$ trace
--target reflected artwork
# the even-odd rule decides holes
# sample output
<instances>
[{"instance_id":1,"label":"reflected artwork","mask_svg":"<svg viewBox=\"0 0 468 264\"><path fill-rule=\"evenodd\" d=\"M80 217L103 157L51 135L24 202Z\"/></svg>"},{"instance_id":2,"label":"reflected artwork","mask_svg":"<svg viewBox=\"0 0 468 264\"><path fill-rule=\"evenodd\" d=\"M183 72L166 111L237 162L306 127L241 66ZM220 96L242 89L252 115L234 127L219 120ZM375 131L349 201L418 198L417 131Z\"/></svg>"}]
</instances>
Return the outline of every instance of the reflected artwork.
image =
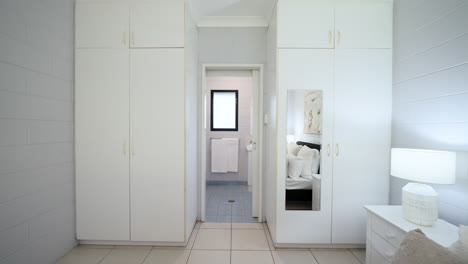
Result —
<instances>
[{"instance_id":1,"label":"reflected artwork","mask_svg":"<svg viewBox=\"0 0 468 264\"><path fill-rule=\"evenodd\" d=\"M318 134L318 135L322 134L322 115L323 95L323 91L311 91L306 94L304 101L304 133L307 134Z\"/></svg>"}]
</instances>

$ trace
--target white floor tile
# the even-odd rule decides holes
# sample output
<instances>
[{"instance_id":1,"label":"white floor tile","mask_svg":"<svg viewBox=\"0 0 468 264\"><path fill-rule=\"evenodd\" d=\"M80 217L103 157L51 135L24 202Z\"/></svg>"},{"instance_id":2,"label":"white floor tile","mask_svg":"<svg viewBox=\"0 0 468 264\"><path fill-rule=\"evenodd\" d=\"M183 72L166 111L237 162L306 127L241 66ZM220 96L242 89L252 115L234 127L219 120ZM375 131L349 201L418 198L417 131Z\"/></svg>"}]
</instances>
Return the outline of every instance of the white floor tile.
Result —
<instances>
[{"instance_id":1,"label":"white floor tile","mask_svg":"<svg viewBox=\"0 0 468 264\"><path fill-rule=\"evenodd\" d=\"M232 250L270 250L264 230L253 230L232 229Z\"/></svg>"},{"instance_id":2,"label":"white floor tile","mask_svg":"<svg viewBox=\"0 0 468 264\"><path fill-rule=\"evenodd\" d=\"M274 264L274 262L270 251L232 251L231 254L232 254L231 259L231 264Z\"/></svg>"},{"instance_id":3,"label":"white floor tile","mask_svg":"<svg viewBox=\"0 0 468 264\"><path fill-rule=\"evenodd\" d=\"M275 263L276 264L318 264L311 252L308 250L296 250L292 251L288 250L282 250L280 251L272 251L273 256Z\"/></svg>"},{"instance_id":4,"label":"white floor tile","mask_svg":"<svg viewBox=\"0 0 468 264\"><path fill-rule=\"evenodd\" d=\"M80 246L75 248L57 262L57 264L96 264L100 262L113 248L102 248L84 247Z\"/></svg>"},{"instance_id":5,"label":"white floor tile","mask_svg":"<svg viewBox=\"0 0 468 264\"><path fill-rule=\"evenodd\" d=\"M311 251L315 257L320 264L360 264L359 260L349 251L345 249L343 250L327 250L315 249Z\"/></svg>"},{"instance_id":6,"label":"white floor tile","mask_svg":"<svg viewBox=\"0 0 468 264\"><path fill-rule=\"evenodd\" d=\"M143 264L162 264L160 263L169 264L186 264L189 256L190 254L190 250L180 250L160 249L156 249L156 248L152 250L151 251L146 259Z\"/></svg>"},{"instance_id":7,"label":"white floor tile","mask_svg":"<svg viewBox=\"0 0 468 264\"><path fill-rule=\"evenodd\" d=\"M263 225L260 223L232 223L232 228L235 229L256 229L263 230Z\"/></svg>"},{"instance_id":8,"label":"white floor tile","mask_svg":"<svg viewBox=\"0 0 468 264\"><path fill-rule=\"evenodd\" d=\"M356 256L361 263L364 264L366 263L366 250L364 249L350 249L351 253Z\"/></svg>"},{"instance_id":9,"label":"white floor tile","mask_svg":"<svg viewBox=\"0 0 468 264\"><path fill-rule=\"evenodd\" d=\"M206 222L201 224L200 229L230 229L231 227L231 223L214 223L210 222L208 223Z\"/></svg>"},{"instance_id":10,"label":"white floor tile","mask_svg":"<svg viewBox=\"0 0 468 264\"><path fill-rule=\"evenodd\" d=\"M152 247L148 246L149 247L139 246L118 246L111 251L99 264L141 264L145 259L150 251L151 251Z\"/></svg>"},{"instance_id":11,"label":"white floor tile","mask_svg":"<svg viewBox=\"0 0 468 264\"><path fill-rule=\"evenodd\" d=\"M187 264L230 264L230 251L220 251L200 250L192 250L189 258Z\"/></svg>"},{"instance_id":12,"label":"white floor tile","mask_svg":"<svg viewBox=\"0 0 468 264\"><path fill-rule=\"evenodd\" d=\"M194 249L201 249L222 250L230 250L231 246L231 229L199 229L193 248Z\"/></svg>"}]
</instances>

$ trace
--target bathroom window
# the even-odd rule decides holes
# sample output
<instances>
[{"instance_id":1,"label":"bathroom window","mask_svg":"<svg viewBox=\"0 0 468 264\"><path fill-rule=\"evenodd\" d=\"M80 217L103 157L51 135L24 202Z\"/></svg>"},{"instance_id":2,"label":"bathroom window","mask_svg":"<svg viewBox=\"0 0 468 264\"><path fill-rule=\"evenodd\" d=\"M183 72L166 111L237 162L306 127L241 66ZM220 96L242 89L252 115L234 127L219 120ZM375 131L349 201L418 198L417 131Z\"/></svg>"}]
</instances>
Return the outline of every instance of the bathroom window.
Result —
<instances>
[{"instance_id":1,"label":"bathroom window","mask_svg":"<svg viewBox=\"0 0 468 264\"><path fill-rule=\"evenodd\" d=\"M238 131L238 90L211 90L211 131Z\"/></svg>"}]
</instances>

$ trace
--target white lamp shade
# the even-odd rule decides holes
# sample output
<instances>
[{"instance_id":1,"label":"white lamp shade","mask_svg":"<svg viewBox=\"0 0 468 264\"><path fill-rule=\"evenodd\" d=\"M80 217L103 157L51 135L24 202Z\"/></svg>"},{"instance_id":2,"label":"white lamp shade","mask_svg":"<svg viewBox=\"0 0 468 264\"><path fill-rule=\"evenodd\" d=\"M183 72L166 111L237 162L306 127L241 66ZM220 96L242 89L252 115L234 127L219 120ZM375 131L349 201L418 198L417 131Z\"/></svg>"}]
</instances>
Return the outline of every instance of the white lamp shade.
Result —
<instances>
[{"instance_id":1,"label":"white lamp shade","mask_svg":"<svg viewBox=\"0 0 468 264\"><path fill-rule=\"evenodd\" d=\"M391 175L400 178L412 181L439 184L454 184L456 179L456 152L417 149L393 148L391 152Z\"/></svg>"}]
</instances>

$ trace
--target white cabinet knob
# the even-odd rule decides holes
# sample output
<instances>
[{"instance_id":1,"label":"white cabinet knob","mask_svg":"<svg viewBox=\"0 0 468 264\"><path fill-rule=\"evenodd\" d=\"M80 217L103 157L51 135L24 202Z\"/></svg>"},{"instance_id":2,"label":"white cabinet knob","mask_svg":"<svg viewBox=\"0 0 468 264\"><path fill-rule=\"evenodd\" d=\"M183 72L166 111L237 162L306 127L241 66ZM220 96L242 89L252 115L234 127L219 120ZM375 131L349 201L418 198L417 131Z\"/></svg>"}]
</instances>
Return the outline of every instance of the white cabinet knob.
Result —
<instances>
[{"instance_id":1,"label":"white cabinet knob","mask_svg":"<svg viewBox=\"0 0 468 264\"><path fill-rule=\"evenodd\" d=\"M122 42L125 46L127 43L127 32L123 32L122 35Z\"/></svg>"}]
</instances>

